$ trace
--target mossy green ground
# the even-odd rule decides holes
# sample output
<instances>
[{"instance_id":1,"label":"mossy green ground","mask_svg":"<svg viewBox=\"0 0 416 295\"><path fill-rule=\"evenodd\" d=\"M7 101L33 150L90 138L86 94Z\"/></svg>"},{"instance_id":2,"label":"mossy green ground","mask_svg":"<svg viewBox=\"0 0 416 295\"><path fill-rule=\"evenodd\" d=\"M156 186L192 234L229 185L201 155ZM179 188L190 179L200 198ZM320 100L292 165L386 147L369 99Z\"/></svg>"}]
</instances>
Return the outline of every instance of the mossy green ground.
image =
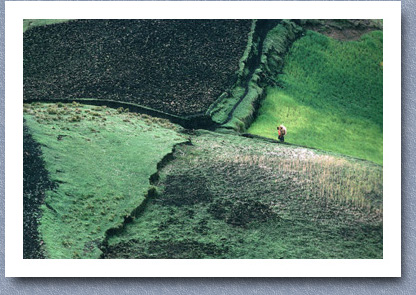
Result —
<instances>
[{"instance_id":1,"label":"mossy green ground","mask_svg":"<svg viewBox=\"0 0 416 295\"><path fill-rule=\"evenodd\" d=\"M24 116L34 139L41 144L43 156L52 181L58 184L57 190L47 192L39 229L47 258L98 258L101 253L98 247L105 237L105 233L108 229L120 226L128 215L142 203L149 188L149 177L157 171L157 164L172 148L176 144L187 140L175 131L178 127L162 119L158 119L103 107L84 106L77 104L37 104L24 106Z\"/></svg>"},{"instance_id":2,"label":"mossy green ground","mask_svg":"<svg viewBox=\"0 0 416 295\"><path fill-rule=\"evenodd\" d=\"M25 118L34 138L42 145L42 151L51 180L59 185L57 189L48 192L39 229L47 258L286 258L382 258L382 168L369 162L347 159L326 153L271 143L230 134L197 131L188 135L193 145L176 145L174 159L159 170L160 180L155 184L158 192L143 206L143 201L150 186L148 177L156 172L156 165L172 148L174 144L184 142L188 139L177 133L178 128L167 121L101 107L88 107L76 104L37 104L24 106ZM135 213L130 223L125 223L125 218L140 205L141 209ZM120 228L120 231L105 235L109 228Z\"/></svg>"},{"instance_id":3,"label":"mossy green ground","mask_svg":"<svg viewBox=\"0 0 416 295\"><path fill-rule=\"evenodd\" d=\"M383 40L383 35L381 31L374 31L364 35L357 41L339 41L312 31L307 31L306 35L295 42L285 59L283 73L277 77L283 88L268 88L267 95L259 110L257 120L247 129L250 133L277 139L277 125L284 124L289 132L285 138L287 142L336 152L372 161L379 164L383 164L383 52L382 48Z\"/></svg>"},{"instance_id":4,"label":"mossy green ground","mask_svg":"<svg viewBox=\"0 0 416 295\"><path fill-rule=\"evenodd\" d=\"M38 26L43 26L48 25L65 22L70 21L70 19L24 19L23 22L23 32L24 32L29 29Z\"/></svg>"},{"instance_id":5,"label":"mossy green ground","mask_svg":"<svg viewBox=\"0 0 416 295\"><path fill-rule=\"evenodd\" d=\"M354 161L302 148L295 148L234 135L200 131L192 137L192 145L178 145L173 159L160 172L161 177L158 187L158 194L148 202L146 207L132 223L127 224L122 232L110 237L103 258L249 258L271 259L334 258L382 258L382 167L366 162Z\"/></svg>"}]
</instances>

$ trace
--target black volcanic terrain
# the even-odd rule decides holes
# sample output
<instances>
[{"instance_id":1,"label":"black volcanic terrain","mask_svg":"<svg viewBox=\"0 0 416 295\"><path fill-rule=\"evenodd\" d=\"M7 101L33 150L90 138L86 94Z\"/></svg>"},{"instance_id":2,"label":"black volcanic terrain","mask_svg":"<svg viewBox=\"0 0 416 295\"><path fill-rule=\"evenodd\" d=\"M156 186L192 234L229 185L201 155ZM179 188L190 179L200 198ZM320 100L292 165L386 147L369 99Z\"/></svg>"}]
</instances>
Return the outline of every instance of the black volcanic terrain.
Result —
<instances>
[{"instance_id":1,"label":"black volcanic terrain","mask_svg":"<svg viewBox=\"0 0 416 295\"><path fill-rule=\"evenodd\" d=\"M215 99L235 81L235 72L246 47L251 24L251 20L76 20L51 26L35 27L24 33L24 100L33 100L89 98L111 100L135 103L175 115L190 115L204 112Z\"/></svg>"}]
</instances>

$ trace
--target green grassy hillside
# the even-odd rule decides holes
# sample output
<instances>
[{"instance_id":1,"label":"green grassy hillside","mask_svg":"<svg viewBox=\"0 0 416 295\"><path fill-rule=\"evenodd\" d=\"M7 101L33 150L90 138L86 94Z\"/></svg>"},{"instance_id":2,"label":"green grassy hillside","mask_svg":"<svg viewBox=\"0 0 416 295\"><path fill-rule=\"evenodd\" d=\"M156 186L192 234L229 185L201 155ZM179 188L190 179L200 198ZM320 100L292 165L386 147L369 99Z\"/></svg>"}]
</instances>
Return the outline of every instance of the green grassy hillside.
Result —
<instances>
[{"instance_id":1,"label":"green grassy hillside","mask_svg":"<svg viewBox=\"0 0 416 295\"><path fill-rule=\"evenodd\" d=\"M194 131L185 137L177 132L177 127L163 120L102 107L89 107L76 104L59 104L24 105L25 118L34 139L40 143L46 168L57 187L47 191L40 219L39 232L46 258L286 258L382 258L382 167L365 161L359 161L303 148L282 145L236 135L205 131ZM189 137L192 144L177 145L172 158L161 166L156 167L176 143L186 142ZM152 183L154 192L144 201ZM157 171L160 178L149 179Z\"/></svg>"},{"instance_id":2,"label":"green grassy hillside","mask_svg":"<svg viewBox=\"0 0 416 295\"><path fill-rule=\"evenodd\" d=\"M201 131L191 137L192 145L177 145L174 159L161 169L157 195L147 203L145 210L119 233L110 237L103 258L194 258L297 259L338 258L382 258L382 167L367 162L351 160L302 148L281 145L234 135Z\"/></svg>"},{"instance_id":3,"label":"green grassy hillside","mask_svg":"<svg viewBox=\"0 0 416 295\"><path fill-rule=\"evenodd\" d=\"M283 87L269 88L267 95L259 110L257 119L247 130L251 133L277 139L277 132L276 127L280 124L284 124L288 129L286 141L293 143L341 153L369 160L379 164L383 163L383 114L382 110L383 102L383 53L382 48L383 36L381 31L376 31L363 35L359 41L352 41L346 42L338 41L312 31L307 31L306 35L294 43L284 61L285 65L282 74L277 77L279 82Z\"/></svg>"},{"instance_id":4,"label":"green grassy hillside","mask_svg":"<svg viewBox=\"0 0 416 295\"><path fill-rule=\"evenodd\" d=\"M48 103L52 96L41 97L30 84L24 83L35 97L43 102L24 103L24 233L26 237L25 256L31 249L36 254L29 257L51 258L224 259L383 259L383 69L382 32L376 31L363 35L359 41L338 41L312 31L297 39L305 31L293 22L285 21L261 39L249 45L251 57L240 63L240 78L244 83L236 83L208 113L217 124L207 126L215 131L202 130L189 123L181 127L164 119L131 112L127 109L93 105L96 100L68 103ZM165 102L157 94L153 103L189 115L201 97L193 95L185 82L182 92L193 97L180 99L169 91ZM277 126L284 123L288 130L286 141L296 145L287 145L256 136L241 136L238 131L244 131L257 114L256 119L247 132L277 140ZM60 87L58 80L46 78L50 68L37 60L46 73L34 71L49 86ZM80 21L79 31L90 35L92 45L96 40L89 29L94 23ZM156 48L165 48L136 37L144 32L136 27L138 35L131 40L144 42L151 52ZM185 52L173 51L166 57L181 60ZM114 66L122 66L114 50L109 52ZM131 47L123 47L127 56L138 48L133 41ZM184 71L183 62L178 62L180 74L189 75L192 71ZM125 67L115 72L135 78ZM48 24L26 20L25 27ZM116 22L110 22L114 29L129 29ZM121 77L109 71L105 77L113 80ZM65 73L64 78L75 86L80 76L70 80ZM266 35L267 27L259 27L258 36ZM219 88L208 80L203 79L206 87ZM35 28L24 33L31 35L44 30ZM88 71L92 67L80 65L79 71ZM105 93L111 85L102 79ZM201 35L196 33L191 39L200 42ZM111 41L115 43L124 36L123 32ZM150 24L149 33L156 34L156 28ZM223 38L220 32L215 39L222 44ZM84 97L72 91L68 97ZM139 75L146 80L153 80L151 75ZM67 58L65 51L58 50L57 54ZM195 50L194 57L201 63L201 57ZM56 37L52 25L47 32ZM145 68L155 75L159 75L150 67ZM208 71L203 71L218 76L218 71ZM170 40L169 30L162 33ZM257 113L257 104L265 96ZM114 102L106 101L107 106L115 106ZM179 83L169 83L174 88L178 88ZM229 52L235 59L241 55ZM257 38L254 32L248 40ZM178 42L188 48L188 42ZM134 98L141 96L133 90ZM240 38L238 34L230 34L234 38ZM82 80L83 86L92 84ZM276 85L265 89L264 85Z\"/></svg>"},{"instance_id":5,"label":"green grassy hillside","mask_svg":"<svg viewBox=\"0 0 416 295\"><path fill-rule=\"evenodd\" d=\"M171 152L173 145L187 140L174 131L174 125L162 119L157 119L108 108L58 103L60 104L45 104L25 105L25 118L33 137L41 146L46 168L50 174L51 181L57 184L56 188L46 192L45 203L42 207L42 213L39 230L47 258L98 258L101 252L98 247L105 237L105 233L108 229L120 226L133 210L143 202L150 186L149 177L157 171L157 164L167 153ZM37 173L36 168L28 173Z\"/></svg>"}]
</instances>

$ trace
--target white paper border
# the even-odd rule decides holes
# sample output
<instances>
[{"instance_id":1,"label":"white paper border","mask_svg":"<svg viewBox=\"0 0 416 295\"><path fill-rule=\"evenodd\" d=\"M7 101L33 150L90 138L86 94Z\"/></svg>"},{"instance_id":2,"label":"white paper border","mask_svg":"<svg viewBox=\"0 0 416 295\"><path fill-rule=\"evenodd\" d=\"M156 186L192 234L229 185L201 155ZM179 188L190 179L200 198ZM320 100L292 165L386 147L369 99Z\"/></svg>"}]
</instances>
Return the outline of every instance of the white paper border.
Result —
<instances>
[{"instance_id":1,"label":"white paper border","mask_svg":"<svg viewBox=\"0 0 416 295\"><path fill-rule=\"evenodd\" d=\"M383 67L384 71L383 84L384 99L383 106L384 134L401 134L401 3L396 1L344 2L273 2L269 1L241 2L151 2L121 2L117 1L105 2L24 2L6 1L5 38L6 42L5 59L5 239L5 277L221 277L401 277L401 140L384 140L383 148L384 184L383 208L384 212L383 243L383 259L332 259L288 260L259 259L249 260L242 259L218 260L133 260L67 260L51 259L39 260L23 259L23 122L23 19L104 19L108 18L117 19L187 19L191 18L258 19L383 19L383 32L384 49Z\"/></svg>"}]
</instances>

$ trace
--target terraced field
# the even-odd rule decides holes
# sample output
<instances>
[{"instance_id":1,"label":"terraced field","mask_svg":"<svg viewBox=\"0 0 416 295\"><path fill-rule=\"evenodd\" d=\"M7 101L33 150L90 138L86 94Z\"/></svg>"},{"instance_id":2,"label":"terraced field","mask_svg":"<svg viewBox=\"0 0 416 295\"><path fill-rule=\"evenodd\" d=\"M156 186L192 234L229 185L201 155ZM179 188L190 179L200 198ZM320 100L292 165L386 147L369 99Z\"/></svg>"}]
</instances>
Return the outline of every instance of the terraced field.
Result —
<instances>
[{"instance_id":1,"label":"terraced field","mask_svg":"<svg viewBox=\"0 0 416 295\"><path fill-rule=\"evenodd\" d=\"M271 138L277 138L277 125L282 124L290 127L286 140L291 143L333 151L369 160L379 164L383 162L383 44L383 35L381 31L375 31L365 34L359 39L355 41L339 41L312 31L307 31L305 35L294 43L284 60L284 66L281 74L274 76L280 86L268 87L266 96L258 110L258 116L247 132Z\"/></svg>"},{"instance_id":2,"label":"terraced field","mask_svg":"<svg viewBox=\"0 0 416 295\"><path fill-rule=\"evenodd\" d=\"M239 61L245 50L252 20L73 20L73 21L46 26L34 27L24 33L24 100L38 100L85 98L104 99L136 103L169 113L183 116L204 113L223 91L232 86L236 78L235 73L239 67Z\"/></svg>"},{"instance_id":3,"label":"terraced field","mask_svg":"<svg viewBox=\"0 0 416 295\"><path fill-rule=\"evenodd\" d=\"M312 259L378 259L383 258L383 187L382 132L367 133L358 153L350 153L359 142L355 137L347 144L341 144L331 137L326 145L317 145L308 132L300 132L300 122L308 121L317 137L323 126L338 136L359 119L382 129L382 84L379 79L382 75L382 32L371 32L360 41L342 41L329 39L348 28L348 35L376 30L380 24L373 21L237 20L72 20L68 22L27 20L25 24L24 45L24 258L63 258L218 259ZM289 131L285 145L274 140L276 125L285 123ZM323 58L324 62L313 72L302 69ZM358 66L354 63L354 54L363 57ZM342 80L347 87L335 87ZM325 32L330 37L306 29ZM346 79L354 70L357 75ZM363 151L367 143L372 147Z\"/></svg>"},{"instance_id":4,"label":"terraced field","mask_svg":"<svg viewBox=\"0 0 416 295\"><path fill-rule=\"evenodd\" d=\"M160 179L156 184L159 192L149 201L145 210L122 230L108 239L108 244L103 249L103 258L224 258L237 259L350 258L382 258L382 167L364 162L358 162L341 157L300 148L289 147L229 134L222 134L200 131L191 137L192 145L179 145L174 154L174 159L160 171Z\"/></svg>"}]
</instances>

